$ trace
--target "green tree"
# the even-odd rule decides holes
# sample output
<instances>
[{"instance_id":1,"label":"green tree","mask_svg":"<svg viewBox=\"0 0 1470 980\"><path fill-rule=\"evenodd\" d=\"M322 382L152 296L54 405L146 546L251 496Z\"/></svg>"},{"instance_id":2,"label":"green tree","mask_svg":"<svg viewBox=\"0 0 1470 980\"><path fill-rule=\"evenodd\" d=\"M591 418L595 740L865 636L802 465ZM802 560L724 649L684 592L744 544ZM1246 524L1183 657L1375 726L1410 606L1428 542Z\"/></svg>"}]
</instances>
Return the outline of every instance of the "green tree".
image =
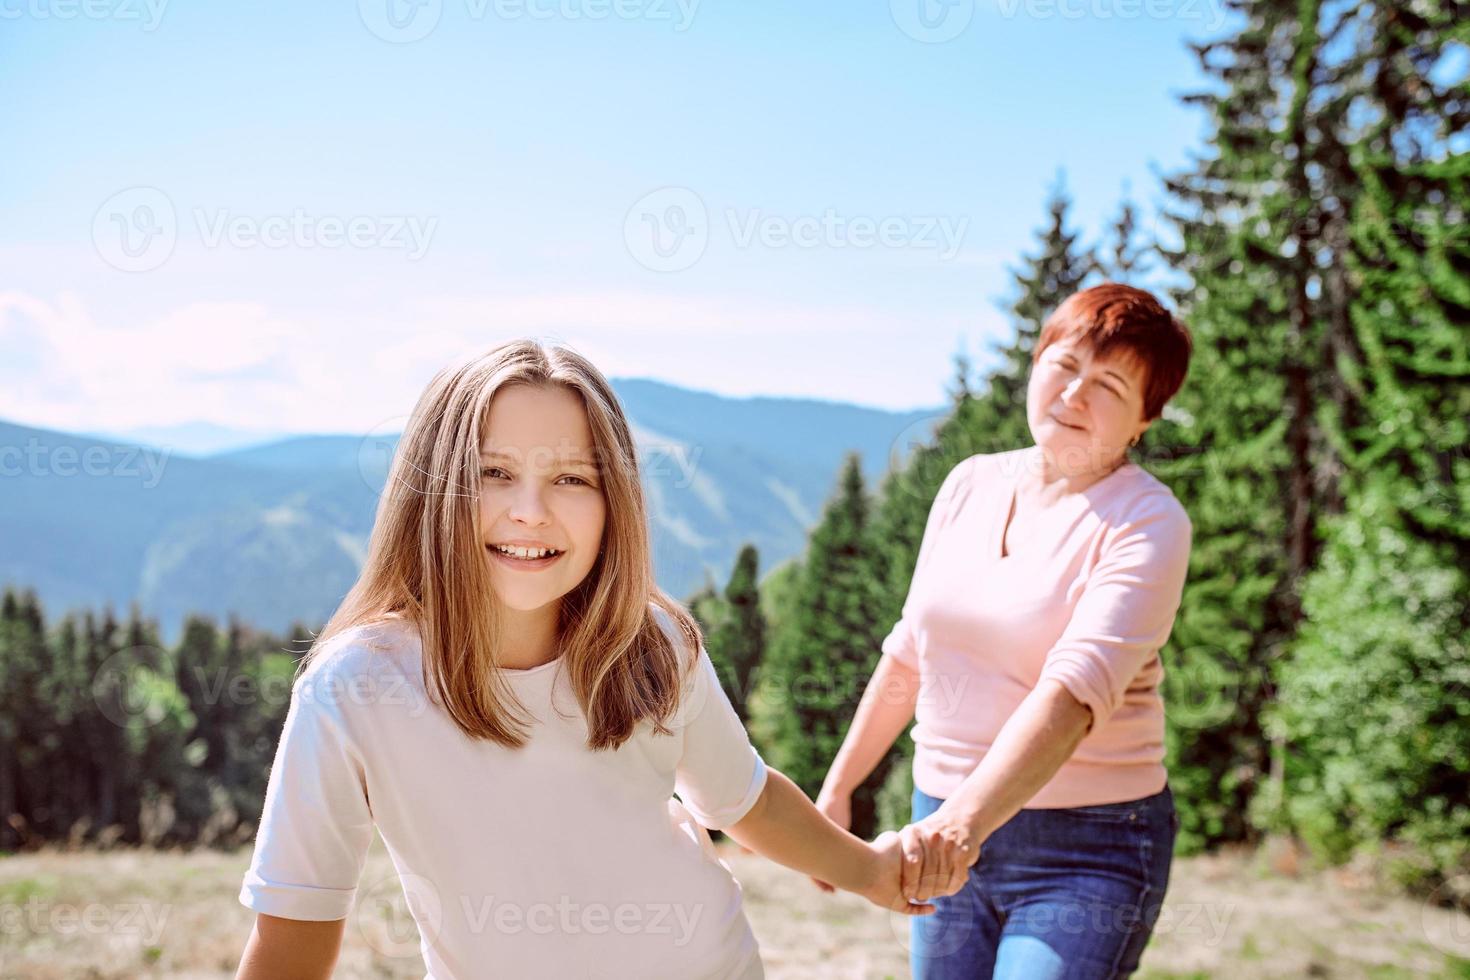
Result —
<instances>
[{"instance_id":1,"label":"green tree","mask_svg":"<svg viewBox=\"0 0 1470 980\"><path fill-rule=\"evenodd\" d=\"M1340 463L1322 425L1322 413L1333 399L1337 380L1325 352L1344 318L1336 293L1323 289L1324 275L1333 270L1330 236L1341 223L1342 198L1334 162L1342 156L1329 116L1319 4L1270 1L1241 4L1242 27L1229 38L1194 47L1202 67L1219 85L1186 100L1207 110L1213 127L1209 151L1190 172L1168 180L1182 245L1167 255L1189 281L1177 298L1195 337L1195 358L1171 425L1152 428L1143 446L1156 471L1179 495L1196 528L1190 573L1174 634L1166 651L1167 760L1181 805L1181 845L1186 851L1217 840L1250 838L1247 805L1266 780L1281 784L1284 747L1262 730L1263 711L1273 697L1271 670L1289 651L1304 616L1300 590L1320 551L1320 521L1336 504Z\"/></svg>"},{"instance_id":2,"label":"green tree","mask_svg":"<svg viewBox=\"0 0 1470 980\"><path fill-rule=\"evenodd\" d=\"M1263 825L1294 830L1332 860L1387 847L1400 856L1394 869L1409 882L1428 887L1470 872L1470 553L1470 243L1463 229L1470 202L1470 155L1460 152L1469 116L1462 69L1452 72L1463 38L1463 13L1443 4L1414 8L1374 4L1356 8L1350 46L1338 57L1338 101L1351 101L1355 113L1339 123L1347 151L1335 162L1352 194L1344 198L1346 220L1330 243L1336 256L1322 289L1347 307L1330 348L1342 380L1322 420L1343 462L1340 515L1327 520L1323 560L1304 585L1305 621L1291 657L1278 667L1280 697L1266 718L1278 740L1287 745L1284 786L1260 800L1256 812Z\"/></svg>"},{"instance_id":3,"label":"green tree","mask_svg":"<svg viewBox=\"0 0 1470 980\"><path fill-rule=\"evenodd\" d=\"M711 627L706 639L707 650L724 684L733 705L743 724L749 721L751 694L764 653L766 641L766 622L761 610L758 583L758 552L754 546L747 544L740 551L723 597L721 618Z\"/></svg>"},{"instance_id":4,"label":"green tree","mask_svg":"<svg viewBox=\"0 0 1470 980\"><path fill-rule=\"evenodd\" d=\"M881 653L880 644L886 631L874 616L881 584L873 578L874 561L868 501L858 458L852 454L845 460L836 493L813 532L792 593L790 615L781 621L762 669L759 725L770 737L765 751L773 764L796 782L810 796L815 797L850 724L861 695ZM870 837L875 825L875 795L887 774L886 760L853 795L853 833Z\"/></svg>"}]
</instances>

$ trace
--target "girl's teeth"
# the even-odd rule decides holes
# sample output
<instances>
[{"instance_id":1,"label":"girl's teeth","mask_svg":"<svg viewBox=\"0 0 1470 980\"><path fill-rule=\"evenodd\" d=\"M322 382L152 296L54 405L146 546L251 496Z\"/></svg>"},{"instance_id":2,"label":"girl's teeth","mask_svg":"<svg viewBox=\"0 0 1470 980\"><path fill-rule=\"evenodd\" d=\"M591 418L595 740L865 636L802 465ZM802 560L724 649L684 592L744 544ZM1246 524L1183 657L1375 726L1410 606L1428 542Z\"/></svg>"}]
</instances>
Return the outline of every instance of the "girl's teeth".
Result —
<instances>
[{"instance_id":1,"label":"girl's teeth","mask_svg":"<svg viewBox=\"0 0 1470 980\"><path fill-rule=\"evenodd\" d=\"M505 555L522 559L537 560L552 556L554 552L549 549L533 549L516 546L497 546L496 550Z\"/></svg>"}]
</instances>

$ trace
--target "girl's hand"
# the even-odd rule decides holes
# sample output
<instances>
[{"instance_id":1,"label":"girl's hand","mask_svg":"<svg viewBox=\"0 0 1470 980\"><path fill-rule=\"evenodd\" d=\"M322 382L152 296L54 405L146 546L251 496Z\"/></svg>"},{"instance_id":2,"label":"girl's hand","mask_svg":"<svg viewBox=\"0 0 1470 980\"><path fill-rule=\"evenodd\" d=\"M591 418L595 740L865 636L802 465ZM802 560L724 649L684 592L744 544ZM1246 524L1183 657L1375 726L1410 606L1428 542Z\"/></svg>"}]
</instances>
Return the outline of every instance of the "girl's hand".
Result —
<instances>
[{"instance_id":1,"label":"girl's hand","mask_svg":"<svg viewBox=\"0 0 1470 980\"><path fill-rule=\"evenodd\" d=\"M835 824L845 830L849 830L851 826L851 794L836 793L824 785L815 803L818 810ZM824 892L832 893L836 891L833 885L812 877L812 880Z\"/></svg>"},{"instance_id":2,"label":"girl's hand","mask_svg":"<svg viewBox=\"0 0 1470 980\"><path fill-rule=\"evenodd\" d=\"M936 909L934 905L927 903L911 903L902 892L902 878L904 871L902 844L898 832L888 831L882 834L870 845L874 858L873 878L870 884L858 893L879 907L909 915L925 915L933 913Z\"/></svg>"},{"instance_id":3,"label":"girl's hand","mask_svg":"<svg viewBox=\"0 0 1470 980\"><path fill-rule=\"evenodd\" d=\"M924 820L909 825L898 832L904 856L902 871L902 892L906 900L925 902L934 897L954 895L963 887L970 870L979 858L981 844L967 824L948 815L942 807Z\"/></svg>"}]
</instances>

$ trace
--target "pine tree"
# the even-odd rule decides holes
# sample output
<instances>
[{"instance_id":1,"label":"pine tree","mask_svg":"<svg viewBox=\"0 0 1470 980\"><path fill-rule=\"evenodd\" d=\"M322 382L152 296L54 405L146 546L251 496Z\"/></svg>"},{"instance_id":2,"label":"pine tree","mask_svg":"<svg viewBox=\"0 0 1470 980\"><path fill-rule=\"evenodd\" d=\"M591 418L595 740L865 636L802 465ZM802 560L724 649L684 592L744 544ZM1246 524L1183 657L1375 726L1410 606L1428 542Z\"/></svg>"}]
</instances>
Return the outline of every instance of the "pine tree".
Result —
<instances>
[{"instance_id":1,"label":"pine tree","mask_svg":"<svg viewBox=\"0 0 1470 980\"><path fill-rule=\"evenodd\" d=\"M1110 254L1098 264L1100 269L1112 281L1131 284L1148 273L1148 250L1145 243L1138 241L1137 210L1125 187L1124 195L1112 227L1112 243Z\"/></svg>"},{"instance_id":2,"label":"pine tree","mask_svg":"<svg viewBox=\"0 0 1470 980\"><path fill-rule=\"evenodd\" d=\"M880 645L886 630L874 617L880 585L873 577L874 560L868 501L858 458L850 454L841 472L838 489L812 534L795 586L790 616L780 623L762 671L759 727L771 734L767 752L772 763L811 796L815 797L843 739L881 652ZM886 760L853 795L853 833L866 837L873 833L876 812L874 798L888 772Z\"/></svg>"},{"instance_id":3,"label":"pine tree","mask_svg":"<svg viewBox=\"0 0 1470 980\"><path fill-rule=\"evenodd\" d=\"M723 597L723 615L706 636L706 647L742 724L749 720L751 698L759 667L764 655L766 639L766 623L761 611L758 584L758 552L754 546L747 544L741 548Z\"/></svg>"},{"instance_id":4,"label":"pine tree","mask_svg":"<svg viewBox=\"0 0 1470 980\"><path fill-rule=\"evenodd\" d=\"M1016 296L1009 313L1016 333L1000 350L1000 365L990 374L985 391L977 398L972 417L957 417L955 422L966 430L973 452L995 453L1021 448L1032 444L1026 412L1026 400L1032 354L1046 319L1065 299L1080 289L1099 266L1093 251L1080 245L1080 234L1068 228L1068 213L1071 203L1060 176L1048 199L1049 222L1041 236L1039 253L1025 258L1023 268L1013 273Z\"/></svg>"},{"instance_id":5,"label":"pine tree","mask_svg":"<svg viewBox=\"0 0 1470 980\"><path fill-rule=\"evenodd\" d=\"M1336 163L1356 190L1346 202L1346 228L1333 242L1340 276L1325 289L1342 293L1347 309L1330 346L1343 380L1324 419L1343 462L1340 515L1327 522L1324 559L1303 588L1307 617L1292 656L1279 667L1280 699L1267 721L1289 749L1284 787L1259 806L1262 823L1293 830L1331 858L1384 847L1402 855L1396 872L1428 888L1470 872L1470 595L1470 243L1463 231L1470 204L1470 156L1453 151L1470 118L1463 82L1449 81L1437 70L1453 58L1466 11L1447 5L1407 8L1375 4L1354 8L1352 46L1339 58L1340 102L1352 101L1356 114L1339 122L1348 150ZM1470 909L1470 893L1453 896Z\"/></svg>"},{"instance_id":6,"label":"pine tree","mask_svg":"<svg viewBox=\"0 0 1470 980\"><path fill-rule=\"evenodd\" d=\"M1178 425L1154 427L1144 447L1156 473L1170 485L1191 515L1195 530L1190 572L1173 637L1166 652L1167 763L1183 804L1181 844L1186 850L1217 840L1248 838L1247 804L1267 778L1279 787L1285 746L1262 731L1262 713L1272 697L1271 671L1288 652L1303 619L1302 586L1320 551L1320 522L1336 505L1340 463L1320 421L1339 384L1324 351L1345 315L1334 292L1323 290L1324 277L1332 274L1330 235L1341 222L1342 194L1335 162L1343 156L1320 93L1325 82L1318 3L1270 0L1239 4L1245 23L1232 38L1195 47L1202 68L1220 83L1217 90L1187 98L1212 116L1211 155L1198 161L1194 171L1169 180L1183 245L1168 257L1191 280L1177 298L1196 339L1190 380L1176 401Z\"/></svg>"}]
</instances>

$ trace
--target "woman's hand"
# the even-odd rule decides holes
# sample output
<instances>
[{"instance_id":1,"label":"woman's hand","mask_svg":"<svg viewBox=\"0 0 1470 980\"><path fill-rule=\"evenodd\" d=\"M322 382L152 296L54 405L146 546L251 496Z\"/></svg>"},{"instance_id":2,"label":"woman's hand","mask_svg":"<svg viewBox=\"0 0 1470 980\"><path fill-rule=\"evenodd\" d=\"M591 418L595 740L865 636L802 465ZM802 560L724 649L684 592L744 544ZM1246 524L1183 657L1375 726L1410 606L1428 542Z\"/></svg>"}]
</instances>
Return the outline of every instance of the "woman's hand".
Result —
<instances>
[{"instance_id":1,"label":"woman's hand","mask_svg":"<svg viewBox=\"0 0 1470 980\"><path fill-rule=\"evenodd\" d=\"M935 906L928 903L911 903L904 895L901 889L904 862L901 843L898 833L887 830L867 846L872 850L874 859L873 873L870 883L856 892L879 907L909 915L927 915L936 911Z\"/></svg>"},{"instance_id":2,"label":"woman's hand","mask_svg":"<svg viewBox=\"0 0 1470 980\"><path fill-rule=\"evenodd\" d=\"M841 829L851 830L851 799L850 794L836 792L824 785L815 803L818 810ZM834 886L813 877L812 881L823 891L830 893L835 892Z\"/></svg>"},{"instance_id":3,"label":"woman's hand","mask_svg":"<svg viewBox=\"0 0 1470 980\"><path fill-rule=\"evenodd\" d=\"M906 900L924 902L936 897L953 895L963 888L970 870L979 858L981 843L967 823L954 817L941 806L939 810L922 820L907 826L898 833L904 856L902 872L902 892Z\"/></svg>"}]
</instances>

